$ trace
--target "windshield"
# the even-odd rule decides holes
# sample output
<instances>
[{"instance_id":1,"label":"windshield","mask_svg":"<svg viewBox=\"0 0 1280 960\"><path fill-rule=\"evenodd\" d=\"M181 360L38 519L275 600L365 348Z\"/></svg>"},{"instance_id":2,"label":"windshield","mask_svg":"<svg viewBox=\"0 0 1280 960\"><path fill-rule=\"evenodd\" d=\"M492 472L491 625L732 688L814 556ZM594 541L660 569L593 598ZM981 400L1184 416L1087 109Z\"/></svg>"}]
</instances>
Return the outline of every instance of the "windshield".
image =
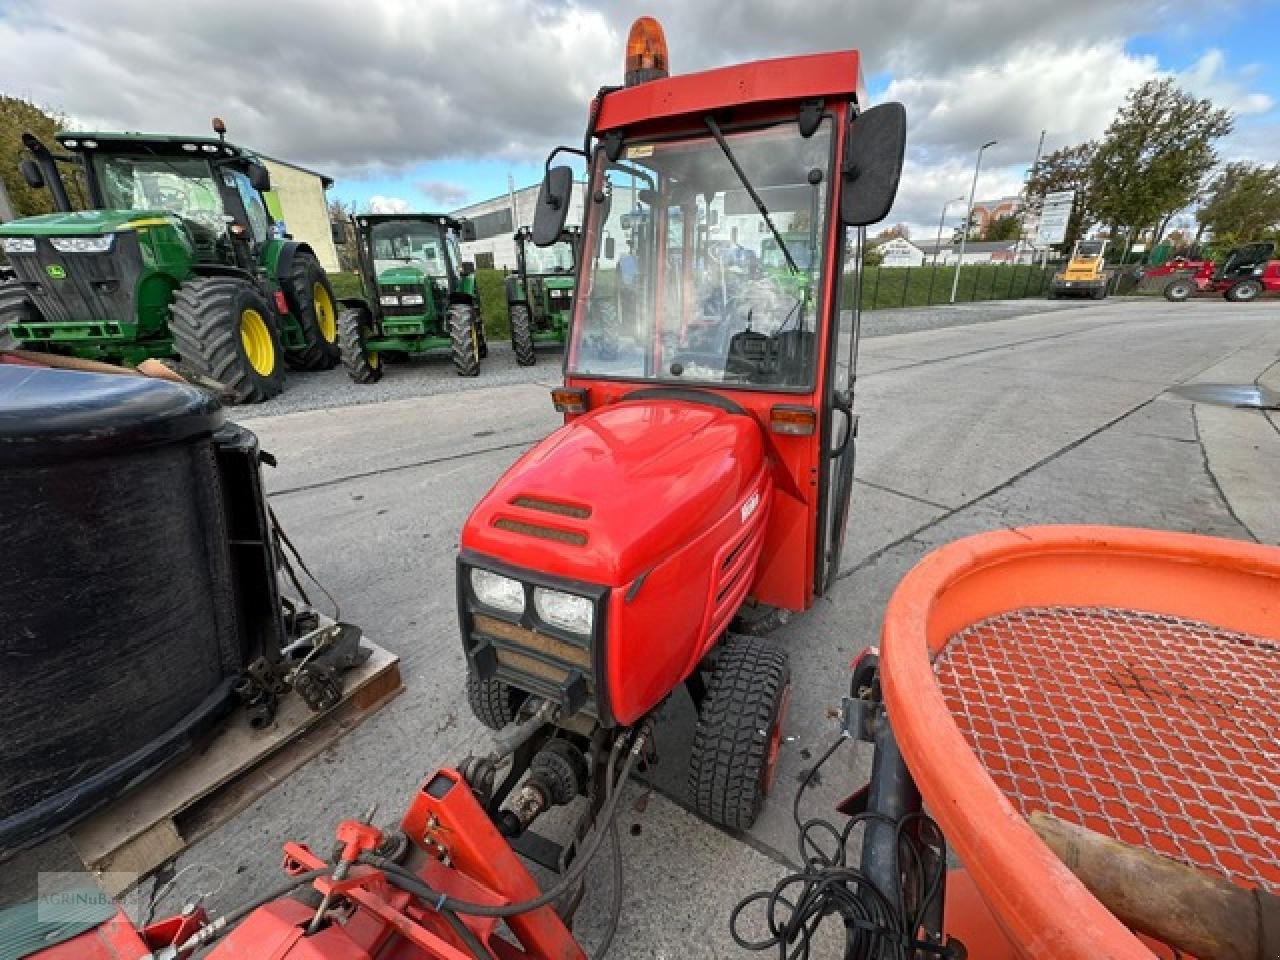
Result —
<instances>
[{"instance_id":1,"label":"windshield","mask_svg":"<svg viewBox=\"0 0 1280 960\"><path fill-rule=\"evenodd\" d=\"M429 276L447 279L445 244L442 228L437 223L418 221L375 222L370 229L370 240L376 273L380 275L385 271L397 267L416 266Z\"/></svg>"},{"instance_id":2,"label":"windshield","mask_svg":"<svg viewBox=\"0 0 1280 960\"><path fill-rule=\"evenodd\" d=\"M538 247L526 239L522 242L526 265L526 271L530 274L563 274L572 273L574 268L574 252L572 244L567 240L559 241L549 247L543 248Z\"/></svg>"},{"instance_id":3,"label":"windshield","mask_svg":"<svg viewBox=\"0 0 1280 960\"><path fill-rule=\"evenodd\" d=\"M758 194L796 267L793 271L768 224L713 137L628 144L617 163L598 156L591 195L607 197L607 202L592 204L588 264L567 366L570 373L685 383L718 383L800 388L812 385L822 265L818 256L825 233L832 155L832 123L826 117L813 137L802 138L794 121L751 131L725 134L728 145L745 177Z\"/></svg>"},{"instance_id":4,"label":"windshield","mask_svg":"<svg viewBox=\"0 0 1280 960\"><path fill-rule=\"evenodd\" d=\"M168 210L193 226L197 241L221 237L226 233L225 209L208 160L184 157L146 157L100 154L95 157L96 171L106 209Z\"/></svg>"},{"instance_id":5,"label":"windshield","mask_svg":"<svg viewBox=\"0 0 1280 960\"><path fill-rule=\"evenodd\" d=\"M1077 246L1076 256L1083 258L1094 258L1100 256L1103 250L1103 241L1080 241Z\"/></svg>"}]
</instances>

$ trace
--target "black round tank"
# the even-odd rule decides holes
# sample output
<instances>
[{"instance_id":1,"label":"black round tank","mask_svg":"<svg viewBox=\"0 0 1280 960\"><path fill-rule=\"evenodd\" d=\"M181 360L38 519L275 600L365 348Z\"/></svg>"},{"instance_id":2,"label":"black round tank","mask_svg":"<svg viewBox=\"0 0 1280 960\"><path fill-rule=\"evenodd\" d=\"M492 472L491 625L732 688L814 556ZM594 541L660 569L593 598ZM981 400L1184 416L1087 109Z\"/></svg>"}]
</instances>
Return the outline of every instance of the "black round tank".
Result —
<instances>
[{"instance_id":1,"label":"black round tank","mask_svg":"<svg viewBox=\"0 0 1280 960\"><path fill-rule=\"evenodd\" d=\"M232 706L234 680L242 667L213 434L225 416L214 398L192 387L139 377L0 365L0 857L62 828L185 750L197 733Z\"/></svg>"}]
</instances>

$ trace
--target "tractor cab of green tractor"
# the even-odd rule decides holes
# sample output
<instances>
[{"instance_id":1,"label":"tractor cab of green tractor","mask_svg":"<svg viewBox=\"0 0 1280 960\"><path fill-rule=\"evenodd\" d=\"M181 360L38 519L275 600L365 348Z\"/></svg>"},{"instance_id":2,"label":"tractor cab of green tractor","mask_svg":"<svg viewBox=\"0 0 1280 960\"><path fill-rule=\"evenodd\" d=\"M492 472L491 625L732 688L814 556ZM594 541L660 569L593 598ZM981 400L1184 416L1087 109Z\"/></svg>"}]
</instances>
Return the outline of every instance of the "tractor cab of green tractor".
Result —
<instances>
[{"instance_id":1,"label":"tractor cab of green tractor","mask_svg":"<svg viewBox=\"0 0 1280 960\"><path fill-rule=\"evenodd\" d=\"M542 343L563 343L566 339L576 279L578 251L582 232L576 227L565 228L554 243L541 247L534 244L530 227L521 227L514 236L517 259L517 271L505 279L512 345L518 364L524 366L536 363L535 346Z\"/></svg>"},{"instance_id":2,"label":"tractor cab of green tractor","mask_svg":"<svg viewBox=\"0 0 1280 960\"><path fill-rule=\"evenodd\" d=\"M336 303L326 274L309 246L278 234L264 199L272 187L266 166L255 154L225 141L225 126L215 119L216 138L125 133L61 133L57 141L65 153L57 156L31 134L23 136L28 155L20 169L29 186L49 188L56 212L0 225L0 242L16 273L14 280L0 284L0 324L21 346L124 364L174 356L200 376L225 384L240 402L267 400L282 390L285 365L301 370L328 369L338 362ZM79 186L85 209L73 211L59 163L71 166L70 179Z\"/></svg>"},{"instance_id":3,"label":"tractor cab of green tractor","mask_svg":"<svg viewBox=\"0 0 1280 960\"><path fill-rule=\"evenodd\" d=\"M459 376L476 376L487 349L472 263L462 261L460 242L474 238L474 226L444 214L412 213L404 214L358 214L354 219L358 261L365 297L344 299L338 323L344 364L350 377L358 383L372 383L382 378L385 362L435 350L448 349Z\"/></svg>"}]
</instances>

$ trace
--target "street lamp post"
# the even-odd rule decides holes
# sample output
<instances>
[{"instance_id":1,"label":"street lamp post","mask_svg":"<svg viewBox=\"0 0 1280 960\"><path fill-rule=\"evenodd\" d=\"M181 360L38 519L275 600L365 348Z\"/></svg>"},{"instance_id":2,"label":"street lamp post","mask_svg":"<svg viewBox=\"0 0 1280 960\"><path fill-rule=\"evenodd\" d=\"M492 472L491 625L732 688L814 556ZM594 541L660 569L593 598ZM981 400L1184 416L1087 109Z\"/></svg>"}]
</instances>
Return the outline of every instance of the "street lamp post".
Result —
<instances>
[{"instance_id":1,"label":"street lamp post","mask_svg":"<svg viewBox=\"0 0 1280 960\"><path fill-rule=\"evenodd\" d=\"M958 287L959 274L962 263L971 222L973 205L983 152L989 147L995 145L998 141L989 141L980 147L975 165L975 170L968 201L966 216L962 230L960 250L954 276L950 302L955 303Z\"/></svg>"},{"instance_id":2,"label":"street lamp post","mask_svg":"<svg viewBox=\"0 0 1280 960\"><path fill-rule=\"evenodd\" d=\"M938 257L940 252L941 238L944 226L947 209L954 203L962 202L965 198L961 196L949 200L945 202L941 213L935 250L933 261L933 266L936 268Z\"/></svg>"}]
</instances>

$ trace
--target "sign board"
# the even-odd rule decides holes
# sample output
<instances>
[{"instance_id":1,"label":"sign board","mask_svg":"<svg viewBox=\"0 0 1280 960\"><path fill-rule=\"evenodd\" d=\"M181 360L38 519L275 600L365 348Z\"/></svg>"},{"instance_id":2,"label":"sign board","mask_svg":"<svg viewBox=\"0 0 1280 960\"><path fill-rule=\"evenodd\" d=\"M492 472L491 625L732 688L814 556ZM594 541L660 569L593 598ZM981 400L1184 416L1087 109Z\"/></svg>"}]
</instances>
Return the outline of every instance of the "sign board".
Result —
<instances>
[{"instance_id":1,"label":"sign board","mask_svg":"<svg viewBox=\"0 0 1280 960\"><path fill-rule=\"evenodd\" d=\"M1068 222L1071 215L1075 194L1074 190L1049 193L1045 195L1036 235L1036 244L1043 246L1062 244L1065 239Z\"/></svg>"}]
</instances>

